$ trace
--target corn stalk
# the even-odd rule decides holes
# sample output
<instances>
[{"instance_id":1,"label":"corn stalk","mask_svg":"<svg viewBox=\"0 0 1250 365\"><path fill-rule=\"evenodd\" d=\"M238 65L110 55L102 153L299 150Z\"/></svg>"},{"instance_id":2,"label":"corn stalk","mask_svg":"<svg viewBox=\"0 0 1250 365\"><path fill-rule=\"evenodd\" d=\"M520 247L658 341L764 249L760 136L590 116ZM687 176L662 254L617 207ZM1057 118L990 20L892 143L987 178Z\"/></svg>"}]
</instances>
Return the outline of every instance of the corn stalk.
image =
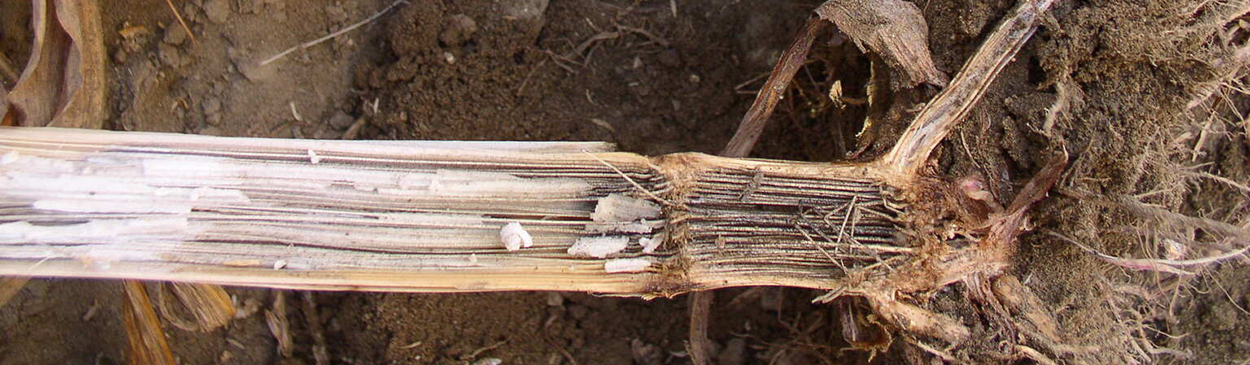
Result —
<instances>
[{"instance_id":1,"label":"corn stalk","mask_svg":"<svg viewBox=\"0 0 1250 365\"><path fill-rule=\"evenodd\" d=\"M980 98L986 88L1031 35L1052 0L1028 0L1011 12L941 94L927 105L893 149L878 161L853 165L726 158L690 153L651 157L615 152L605 143L437 142L361 142L230 138L166 134L30 128L0 128L0 275L161 280L304 289L434 292L534 290L566 290L651 296L725 287L771 285L813 288L869 298L878 314L903 328L958 343L968 330L938 317L917 321L919 308L894 299L895 294L931 291L970 277L998 275L1007 264L1012 239L1023 223L1024 209L1050 185L1046 182L998 218L984 215L985 204L958 194L958 188L919 173L931 151ZM956 231L987 240L942 242Z\"/></svg>"},{"instance_id":2,"label":"corn stalk","mask_svg":"<svg viewBox=\"0 0 1250 365\"><path fill-rule=\"evenodd\" d=\"M730 159L697 154L677 154L652 158L608 151L604 143L353 142L231 138L58 129L5 128L0 133L0 275L66 276L186 281L293 288L426 291L575 290L614 293L676 293L692 289L750 285L782 285L830 289L842 276L840 272L915 251L899 239L897 217L878 170L869 166ZM600 258L568 253L579 240L590 242L626 241L628 247ZM532 236L533 246L510 252L501 241L501 228L515 221ZM663 242L645 254L641 242ZM631 263L642 268L621 271L617 266Z\"/></svg>"}]
</instances>

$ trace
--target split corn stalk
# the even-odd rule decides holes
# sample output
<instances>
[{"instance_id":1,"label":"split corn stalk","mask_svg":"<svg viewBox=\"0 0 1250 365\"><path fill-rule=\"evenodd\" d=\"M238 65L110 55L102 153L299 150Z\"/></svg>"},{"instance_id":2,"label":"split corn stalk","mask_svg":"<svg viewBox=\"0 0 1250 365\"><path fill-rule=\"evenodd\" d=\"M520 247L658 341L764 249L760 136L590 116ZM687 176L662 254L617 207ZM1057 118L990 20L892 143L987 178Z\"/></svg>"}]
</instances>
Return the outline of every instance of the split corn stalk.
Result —
<instances>
[{"instance_id":1,"label":"split corn stalk","mask_svg":"<svg viewBox=\"0 0 1250 365\"><path fill-rule=\"evenodd\" d=\"M949 217L959 198L950 184L923 177L920 172L930 152L983 95L986 88L1031 35L1053 0L1026 0L1008 15L946 89L919 114L894 148L879 161L857 165L725 158L689 153L651 157L614 152L604 143L444 142L359 142L229 138L167 134L26 128L0 128L0 275L162 280L305 289L436 292L534 290L564 290L654 296L725 287L772 285L834 290L832 294L868 297L878 314L908 330L959 342L968 331L939 315L920 322L915 306L894 300L896 293L928 292L974 275L997 275L1007 264L1013 232L996 244L945 243L937 237L978 225L952 226ZM522 236L505 228L514 222L522 226L529 246L510 251L502 242ZM1021 225L1023 208L1013 210L1010 227Z\"/></svg>"},{"instance_id":2,"label":"split corn stalk","mask_svg":"<svg viewBox=\"0 0 1250 365\"><path fill-rule=\"evenodd\" d=\"M858 267L915 250L896 238L897 222L878 169L869 166L729 159L697 154L677 154L652 158L610 151L605 143L360 142L227 138L169 134L111 132L47 128L4 128L0 136L0 275L93 277L184 281L286 288L417 291L573 290L612 293L677 293L692 289L750 285L778 285L830 288L841 278L840 269ZM500 229L515 221L532 236L533 246L510 252L501 242ZM594 244L626 242L625 248L595 257L568 253L579 240ZM643 243L660 243L646 254Z\"/></svg>"}]
</instances>

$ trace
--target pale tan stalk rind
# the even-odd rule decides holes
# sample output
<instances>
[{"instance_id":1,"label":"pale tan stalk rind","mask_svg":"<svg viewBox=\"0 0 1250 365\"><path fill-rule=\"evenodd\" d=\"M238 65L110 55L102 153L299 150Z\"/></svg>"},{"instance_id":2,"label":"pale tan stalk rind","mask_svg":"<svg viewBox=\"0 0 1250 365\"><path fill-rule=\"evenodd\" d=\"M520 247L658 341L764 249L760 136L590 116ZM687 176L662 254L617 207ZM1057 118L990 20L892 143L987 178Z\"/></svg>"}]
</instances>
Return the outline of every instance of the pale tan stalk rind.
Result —
<instances>
[{"instance_id":1,"label":"pale tan stalk rind","mask_svg":"<svg viewBox=\"0 0 1250 365\"><path fill-rule=\"evenodd\" d=\"M808 163L724 158L697 154L679 154L650 158L626 153L604 152L606 145L545 143L462 144L457 142L366 144L349 142L230 138L151 133L144 134L77 130L0 128L0 275L142 279L307 289L440 292L457 291L563 290L646 295L671 295L694 289L754 285L780 285L819 288L839 287L846 270L866 266L881 258L914 254L915 248L899 245L896 212L878 171L869 165ZM568 254L578 239L607 237L628 241L626 248L601 258ZM593 214L601 201L620 202L626 196L663 207L663 213ZM500 229L516 221L532 236L533 246L510 252L501 240Z\"/></svg>"}]
</instances>

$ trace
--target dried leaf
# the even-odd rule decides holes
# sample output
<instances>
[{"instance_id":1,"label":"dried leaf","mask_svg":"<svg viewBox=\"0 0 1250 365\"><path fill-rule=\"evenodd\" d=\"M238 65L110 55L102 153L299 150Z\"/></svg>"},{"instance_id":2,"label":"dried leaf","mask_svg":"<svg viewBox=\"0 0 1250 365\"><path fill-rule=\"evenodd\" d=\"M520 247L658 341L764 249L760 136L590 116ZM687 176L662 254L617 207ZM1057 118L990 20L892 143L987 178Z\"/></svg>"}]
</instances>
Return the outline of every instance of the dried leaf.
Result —
<instances>
[{"instance_id":1,"label":"dried leaf","mask_svg":"<svg viewBox=\"0 0 1250 365\"><path fill-rule=\"evenodd\" d=\"M4 113L4 123L26 126L49 126L98 129L103 125L106 94L104 64L105 58L100 21L99 4L94 1L68 0L33 0L31 24L35 40L29 61L8 99L10 106Z\"/></svg>"},{"instance_id":2,"label":"dried leaf","mask_svg":"<svg viewBox=\"0 0 1250 365\"><path fill-rule=\"evenodd\" d=\"M173 282L168 284L172 287L176 297L186 310L192 315L192 319L184 319L175 314L171 304L167 301L165 293L167 290L164 283L158 287L158 295L157 305L163 317L171 324L183 330L207 332L215 330L227 324L236 314L237 310L229 296L221 286L209 284Z\"/></svg>"},{"instance_id":3,"label":"dried leaf","mask_svg":"<svg viewBox=\"0 0 1250 365\"><path fill-rule=\"evenodd\" d=\"M130 363L137 365L175 365L174 359L146 289L142 283L138 281L128 280L123 282L124 292L123 315L126 331L130 346Z\"/></svg>"},{"instance_id":4,"label":"dried leaf","mask_svg":"<svg viewBox=\"0 0 1250 365\"><path fill-rule=\"evenodd\" d=\"M945 87L949 81L948 76L935 68L928 46L928 27L919 8L913 3L900 0L829 0L816 9L816 13L823 19L835 23L839 30L851 37L862 50L867 46L871 51L880 55L892 67L902 71L906 77L903 85L896 84L894 88L909 87L924 83Z\"/></svg>"},{"instance_id":5,"label":"dried leaf","mask_svg":"<svg viewBox=\"0 0 1250 365\"><path fill-rule=\"evenodd\" d=\"M277 290L272 293L274 293L274 300L272 310L265 311L266 321L269 328L272 334L276 339L278 352L284 358L289 358L293 356L294 346L293 338L291 334L289 320L287 319L285 291Z\"/></svg>"}]
</instances>

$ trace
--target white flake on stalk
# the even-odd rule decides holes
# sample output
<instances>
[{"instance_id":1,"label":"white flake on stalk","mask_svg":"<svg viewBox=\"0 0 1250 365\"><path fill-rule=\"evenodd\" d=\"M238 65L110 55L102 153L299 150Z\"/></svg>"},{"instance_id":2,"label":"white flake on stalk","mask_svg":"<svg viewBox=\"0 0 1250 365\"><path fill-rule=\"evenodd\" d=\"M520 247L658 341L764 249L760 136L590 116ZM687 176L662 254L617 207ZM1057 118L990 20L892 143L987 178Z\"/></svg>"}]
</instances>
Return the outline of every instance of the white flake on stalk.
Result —
<instances>
[{"instance_id":1,"label":"white flake on stalk","mask_svg":"<svg viewBox=\"0 0 1250 365\"><path fill-rule=\"evenodd\" d=\"M435 180L435 175L427 173L407 173L400 176L398 183L400 189L428 188Z\"/></svg>"},{"instance_id":2,"label":"white flake on stalk","mask_svg":"<svg viewBox=\"0 0 1250 365\"><path fill-rule=\"evenodd\" d=\"M273 267L274 270L279 270L284 268L287 266L287 262L284 260L278 260L274 262Z\"/></svg>"},{"instance_id":3,"label":"white flake on stalk","mask_svg":"<svg viewBox=\"0 0 1250 365\"><path fill-rule=\"evenodd\" d=\"M307 152L309 159L312 164L318 164L322 159L322 157L318 156L313 149L308 149Z\"/></svg>"},{"instance_id":4,"label":"white flake on stalk","mask_svg":"<svg viewBox=\"0 0 1250 365\"><path fill-rule=\"evenodd\" d=\"M505 247L509 251L516 251L523 247L532 247L533 243L531 235L517 222L511 222L504 226L500 232L500 238Z\"/></svg>"},{"instance_id":5,"label":"white flake on stalk","mask_svg":"<svg viewBox=\"0 0 1250 365\"><path fill-rule=\"evenodd\" d=\"M576 240L575 243L566 251L570 255L575 256L601 258L605 258L609 255L621 252L628 246L629 239L625 236L607 236L603 237L583 237Z\"/></svg>"},{"instance_id":6,"label":"white flake on stalk","mask_svg":"<svg viewBox=\"0 0 1250 365\"><path fill-rule=\"evenodd\" d=\"M651 264L649 260L641 258L632 258L628 259L617 259L609 260L604 263L604 270L608 273L633 273L642 272L649 268Z\"/></svg>"},{"instance_id":7,"label":"white flake on stalk","mask_svg":"<svg viewBox=\"0 0 1250 365\"><path fill-rule=\"evenodd\" d=\"M631 222L649 218L658 218L661 214L661 210L659 205L650 201L640 199L617 193L614 193L600 199L590 217L594 222Z\"/></svg>"},{"instance_id":8,"label":"white flake on stalk","mask_svg":"<svg viewBox=\"0 0 1250 365\"><path fill-rule=\"evenodd\" d=\"M639 243L642 247L642 252L646 254L651 254L664 242L665 237L662 233L656 235L652 237L644 237L639 239Z\"/></svg>"},{"instance_id":9,"label":"white flake on stalk","mask_svg":"<svg viewBox=\"0 0 1250 365\"><path fill-rule=\"evenodd\" d=\"M0 159L0 165L15 163L18 159L19 154L15 151L10 151L4 154Z\"/></svg>"}]
</instances>

